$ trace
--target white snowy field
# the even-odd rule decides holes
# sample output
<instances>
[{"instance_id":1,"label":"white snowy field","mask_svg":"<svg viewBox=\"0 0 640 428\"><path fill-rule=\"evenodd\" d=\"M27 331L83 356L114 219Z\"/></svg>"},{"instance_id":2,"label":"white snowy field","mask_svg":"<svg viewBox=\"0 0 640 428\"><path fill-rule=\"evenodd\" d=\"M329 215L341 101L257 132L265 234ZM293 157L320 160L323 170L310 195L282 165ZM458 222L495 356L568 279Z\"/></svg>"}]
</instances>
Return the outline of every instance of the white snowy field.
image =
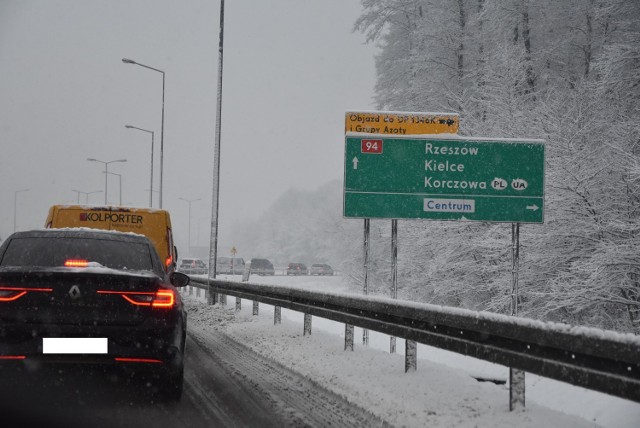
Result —
<instances>
[{"instance_id":1,"label":"white snowy field","mask_svg":"<svg viewBox=\"0 0 640 428\"><path fill-rule=\"evenodd\" d=\"M353 352L344 352L344 325L314 316L311 336L303 336L303 313L282 309L282 325L273 326L273 306L261 304L259 316L252 316L252 301L242 300L242 311L235 312L235 297L228 296L226 307L206 305L203 290L198 297L194 288L192 296L183 291L189 314L187 324L220 329L260 354L309 377L318 383L340 394L348 400L374 412L395 426L418 427L428 426L539 427L640 427L640 404L530 374L526 374L526 410L510 412L508 406L508 386L477 381L472 376L507 380L508 368L424 345L418 345L418 371L411 373L404 373L404 340L397 339L397 354L389 354L389 336L371 331L369 347L362 345L362 329L355 328L356 345ZM252 277L250 282L281 285L317 291L344 293L350 291L343 285L341 277ZM221 276L217 279L240 280L239 276Z\"/></svg>"}]
</instances>

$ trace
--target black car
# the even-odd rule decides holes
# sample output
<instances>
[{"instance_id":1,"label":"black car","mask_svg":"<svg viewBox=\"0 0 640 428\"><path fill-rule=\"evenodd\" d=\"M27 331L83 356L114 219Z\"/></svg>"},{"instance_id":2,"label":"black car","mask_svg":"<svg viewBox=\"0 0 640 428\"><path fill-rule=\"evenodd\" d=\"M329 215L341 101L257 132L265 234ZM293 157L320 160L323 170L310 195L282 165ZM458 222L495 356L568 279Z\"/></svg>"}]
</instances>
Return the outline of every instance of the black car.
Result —
<instances>
[{"instance_id":1,"label":"black car","mask_svg":"<svg viewBox=\"0 0 640 428\"><path fill-rule=\"evenodd\" d=\"M287 275L308 275L308 269L306 265L302 263L289 263L286 272Z\"/></svg>"},{"instance_id":2,"label":"black car","mask_svg":"<svg viewBox=\"0 0 640 428\"><path fill-rule=\"evenodd\" d=\"M147 237L134 234L83 228L68 228L12 233L0 247L0 364L38 367L48 363L122 367L125 373L151 373L162 398L178 400L182 394L186 325L186 315L177 288L188 284L190 278L180 273L167 274L153 245Z\"/></svg>"},{"instance_id":3,"label":"black car","mask_svg":"<svg viewBox=\"0 0 640 428\"><path fill-rule=\"evenodd\" d=\"M252 258L250 262L250 271L252 274L263 275L268 275L272 276L276 273L273 264L268 259L258 258Z\"/></svg>"}]
</instances>

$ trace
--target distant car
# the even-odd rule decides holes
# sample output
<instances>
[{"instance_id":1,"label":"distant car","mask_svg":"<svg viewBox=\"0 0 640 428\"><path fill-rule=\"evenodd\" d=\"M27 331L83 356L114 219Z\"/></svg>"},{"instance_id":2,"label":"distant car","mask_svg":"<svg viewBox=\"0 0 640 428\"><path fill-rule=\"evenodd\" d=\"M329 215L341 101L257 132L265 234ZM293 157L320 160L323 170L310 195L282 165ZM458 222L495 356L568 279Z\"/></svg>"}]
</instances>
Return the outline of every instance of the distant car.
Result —
<instances>
[{"instance_id":1,"label":"distant car","mask_svg":"<svg viewBox=\"0 0 640 428\"><path fill-rule=\"evenodd\" d=\"M287 275L308 275L309 273L308 269L306 265L302 263L289 263L286 272Z\"/></svg>"},{"instance_id":2,"label":"distant car","mask_svg":"<svg viewBox=\"0 0 640 428\"><path fill-rule=\"evenodd\" d=\"M269 275L273 276L275 274L275 270L273 265L268 259L258 258L252 258L250 262L250 271L252 274L263 275Z\"/></svg>"},{"instance_id":3,"label":"distant car","mask_svg":"<svg viewBox=\"0 0 640 428\"><path fill-rule=\"evenodd\" d=\"M334 275L334 271L332 267L330 265L326 264L313 264L310 268L310 272L309 270L310 275L327 275L329 276Z\"/></svg>"},{"instance_id":4,"label":"distant car","mask_svg":"<svg viewBox=\"0 0 640 428\"><path fill-rule=\"evenodd\" d=\"M239 275L243 273L245 265L244 259L239 257L218 257L216 265L216 272L219 274L226 274Z\"/></svg>"},{"instance_id":5,"label":"distant car","mask_svg":"<svg viewBox=\"0 0 640 428\"><path fill-rule=\"evenodd\" d=\"M199 259L190 258L182 259L178 267L178 271L188 275L205 275L209 272L207 266L203 260Z\"/></svg>"},{"instance_id":6,"label":"distant car","mask_svg":"<svg viewBox=\"0 0 640 428\"><path fill-rule=\"evenodd\" d=\"M153 243L143 235L87 228L66 228L15 232L0 247L0 362L1 366L22 365L30 369L50 363L90 365L97 367L115 366L137 374L152 374L161 397L177 401L182 395L187 316L177 288L189 284L189 277L179 272L167 273ZM82 373L74 368L73 373Z\"/></svg>"}]
</instances>

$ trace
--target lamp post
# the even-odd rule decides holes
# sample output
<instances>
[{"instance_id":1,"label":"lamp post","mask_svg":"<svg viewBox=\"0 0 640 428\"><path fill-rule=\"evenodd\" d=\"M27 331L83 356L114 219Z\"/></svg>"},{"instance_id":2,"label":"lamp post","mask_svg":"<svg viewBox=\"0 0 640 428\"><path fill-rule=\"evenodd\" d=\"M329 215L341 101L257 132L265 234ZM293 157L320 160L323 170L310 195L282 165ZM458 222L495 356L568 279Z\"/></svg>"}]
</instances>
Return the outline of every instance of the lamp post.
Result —
<instances>
[{"instance_id":1,"label":"lamp post","mask_svg":"<svg viewBox=\"0 0 640 428\"><path fill-rule=\"evenodd\" d=\"M217 297L217 293L212 293L212 288L211 280L216 278L217 271L216 269L218 238L219 193L220 185L220 157L221 151L220 147L221 141L221 122L223 70L223 47L224 25L224 0L220 1L220 25L219 36L218 59L218 83L217 100L216 123L216 132L214 146L213 188L212 199L212 223L210 239L210 250L209 254L210 260L210 267L213 266L209 271L209 296L208 303L211 305L216 303ZM222 303L226 303L226 297L221 298ZM235 304L239 304L238 298Z\"/></svg>"},{"instance_id":2,"label":"lamp post","mask_svg":"<svg viewBox=\"0 0 640 428\"><path fill-rule=\"evenodd\" d=\"M150 199L149 206L152 207L153 205L153 172L154 150L154 131L144 129L129 125L125 125L125 128L135 129L146 132L151 134L151 165L150 170L151 168L150 179Z\"/></svg>"},{"instance_id":3,"label":"lamp post","mask_svg":"<svg viewBox=\"0 0 640 428\"><path fill-rule=\"evenodd\" d=\"M16 232L16 228L17 210L17 197L18 193L23 192L29 191L31 189L22 189L20 190L16 190L14 193L14 224L13 231Z\"/></svg>"},{"instance_id":4,"label":"lamp post","mask_svg":"<svg viewBox=\"0 0 640 428\"><path fill-rule=\"evenodd\" d=\"M79 205L80 201L80 194L84 194L85 196L85 203L88 204L88 195L90 194L103 192L100 190L89 192L85 192L77 190L72 189L73 192L77 192L77 202Z\"/></svg>"},{"instance_id":5,"label":"lamp post","mask_svg":"<svg viewBox=\"0 0 640 428\"><path fill-rule=\"evenodd\" d=\"M118 176L119 180L119 204L121 207L122 203L122 175L117 173L109 172L105 170L103 173Z\"/></svg>"},{"instance_id":6,"label":"lamp post","mask_svg":"<svg viewBox=\"0 0 640 428\"><path fill-rule=\"evenodd\" d=\"M200 198L196 199L191 199L191 200L179 197L181 198L178 199L185 201L189 204L189 208L188 235L188 243L189 251L191 251L191 203L200 200Z\"/></svg>"},{"instance_id":7,"label":"lamp post","mask_svg":"<svg viewBox=\"0 0 640 428\"><path fill-rule=\"evenodd\" d=\"M108 164L118 162L124 162L128 161L125 159L121 159L109 161L104 161L93 158L87 158L88 161L103 163L105 166L105 191L104 189L105 195L105 205L107 205L108 185L107 174L108 176Z\"/></svg>"},{"instance_id":8,"label":"lamp post","mask_svg":"<svg viewBox=\"0 0 640 428\"><path fill-rule=\"evenodd\" d=\"M198 238L196 242L196 245L200 245L200 241L199 237L203 234L201 233L202 227L202 222L205 221L210 225L211 221L210 222L210 217L201 217L203 218L199 218L197 224L197 232Z\"/></svg>"},{"instance_id":9,"label":"lamp post","mask_svg":"<svg viewBox=\"0 0 640 428\"><path fill-rule=\"evenodd\" d=\"M126 64L131 64L138 65L145 68L158 72L162 74L162 107L161 130L160 157L160 171L159 194L159 208L162 208L163 184L163 140L164 120L165 86L165 72L161 70L142 64L127 58L123 58L122 62Z\"/></svg>"}]
</instances>

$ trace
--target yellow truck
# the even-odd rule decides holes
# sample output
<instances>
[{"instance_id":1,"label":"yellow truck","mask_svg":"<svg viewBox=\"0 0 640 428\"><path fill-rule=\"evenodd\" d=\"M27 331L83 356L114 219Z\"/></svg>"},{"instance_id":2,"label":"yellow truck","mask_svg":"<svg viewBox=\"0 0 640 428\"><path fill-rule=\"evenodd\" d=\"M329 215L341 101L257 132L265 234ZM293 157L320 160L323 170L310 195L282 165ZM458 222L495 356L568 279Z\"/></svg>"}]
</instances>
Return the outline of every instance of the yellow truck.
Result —
<instances>
[{"instance_id":1,"label":"yellow truck","mask_svg":"<svg viewBox=\"0 0 640 428\"><path fill-rule=\"evenodd\" d=\"M45 224L45 228L73 228L82 227L131 232L147 236L151 240L164 263L167 272L173 272L176 266L178 255L173 239L171 222L169 212L161 209L112 206L68 205L52 205L50 209Z\"/></svg>"}]
</instances>

